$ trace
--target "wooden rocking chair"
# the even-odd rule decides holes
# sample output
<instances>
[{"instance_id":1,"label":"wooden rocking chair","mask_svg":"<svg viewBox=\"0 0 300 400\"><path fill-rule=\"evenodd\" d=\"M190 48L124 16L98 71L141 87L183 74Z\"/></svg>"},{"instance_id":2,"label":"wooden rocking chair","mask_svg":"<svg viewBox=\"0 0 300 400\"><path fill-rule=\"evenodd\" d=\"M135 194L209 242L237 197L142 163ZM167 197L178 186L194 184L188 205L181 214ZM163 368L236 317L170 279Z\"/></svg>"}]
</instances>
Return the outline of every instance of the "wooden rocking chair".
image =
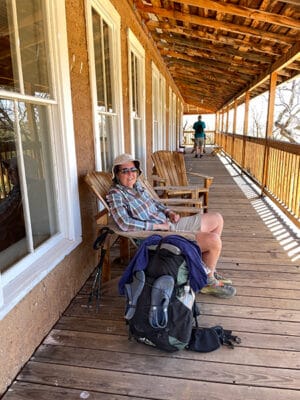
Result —
<instances>
[{"instance_id":1,"label":"wooden rocking chair","mask_svg":"<svg viewBox=\"0 0 300 400\"><path fill-rule=\"evenodd\" d=\"M213 177L191 172L187 172L184 158L184 154L176 151L158 150L151 155L154 165L154 175L153 179L160 184L158 189L156 185L154 188L163 192L163 196L168 198L176 196L183 196L196 199L203 196L203 204L202 206L205 213L208 208L208 199L209 189L213 181ZM188 174L194 176L199 177L203 182L203 184L190 184L188 180Z\"/></svg>"},{"instance_id":2,"label":"wooden rocking chair","mask_svg":"<svg viewBox=\"0 0 300 400\"><path fill-rule=\"evenodd\" d=\"M112 184L112 177L110 173L94 171L89 173L85 177L85 181L100 203L100 210L95 217L97 225L101 228L105 227L109 229L110 234L106 236L105 243L105 250L107 255L104 261L102 276L102 280L106 281L110 279L110 264L109 259L110 251L110 247L115 243L118 238L124 238L129 239L132 243L136 245L136 240L142 240L156 233L162 236L174 235L174 232L168 231L130 231L126 232L119 229L110 216L110 210L106 200L106 196ZM142 183L152 195L160 201L172 205L171 209L179 213L189 214L201 212L201 208L202 202L198 199L160 199L153 189L148 181L144 177L140 177ZM121 257L127 258L128 246L123 242L120 246ZM179 234L189 240L195 240L195 236L194 233L185 232ZM189 207L178 204L189 204Z\"/></svg>"}]
</instances>

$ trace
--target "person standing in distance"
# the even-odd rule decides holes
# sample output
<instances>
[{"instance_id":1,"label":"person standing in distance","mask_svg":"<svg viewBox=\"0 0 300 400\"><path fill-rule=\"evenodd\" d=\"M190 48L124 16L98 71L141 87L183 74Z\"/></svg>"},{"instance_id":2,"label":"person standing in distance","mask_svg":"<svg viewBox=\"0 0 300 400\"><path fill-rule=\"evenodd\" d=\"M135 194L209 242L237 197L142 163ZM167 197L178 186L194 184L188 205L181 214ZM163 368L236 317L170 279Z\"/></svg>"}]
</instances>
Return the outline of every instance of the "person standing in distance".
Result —
<instances>
[{"instance_id":1,"label":"person standing in distance","mask_svg":"<svg viewBox=\"0 0 300 400\"><path fill-rule=\"evenodd\" d=\"M198 121L197 121L193 124L193 128L195 131L194 137L196 149L195 159L196 158L199 156L201 158L203 155L204 150L205 134L204 130L206 127L205 123L206 122L202 121L202 117L200 114L198 117Z\"/></svg>"}]
</instances>

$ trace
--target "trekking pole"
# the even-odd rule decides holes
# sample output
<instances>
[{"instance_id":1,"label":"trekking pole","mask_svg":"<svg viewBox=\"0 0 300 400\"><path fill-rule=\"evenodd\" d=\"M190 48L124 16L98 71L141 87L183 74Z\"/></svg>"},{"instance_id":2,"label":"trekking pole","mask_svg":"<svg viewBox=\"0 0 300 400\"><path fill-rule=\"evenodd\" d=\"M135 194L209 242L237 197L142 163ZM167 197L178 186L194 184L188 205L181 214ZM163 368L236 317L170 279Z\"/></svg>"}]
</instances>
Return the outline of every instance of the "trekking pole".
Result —
<instances>
[{"instance_id":1,"label":"trekking pole","mask_svg":"<svg viewBox=\"0 0 300 400\"><path fill-rule=\"evenodd\" d=\"M91 291L89 295L88 302L89 309L90 307L94 296L96 299L96 311L99 312L100 300L101 283L102 273L102 268L104 263L106 252L107 250L105 246L108 235L115 233L107 227L105 227L100 230L100 234L95 241L93 245L94 250L100 250L100 258L98 263L96 267L96 271Z\"/></svg>"}]
</instances>

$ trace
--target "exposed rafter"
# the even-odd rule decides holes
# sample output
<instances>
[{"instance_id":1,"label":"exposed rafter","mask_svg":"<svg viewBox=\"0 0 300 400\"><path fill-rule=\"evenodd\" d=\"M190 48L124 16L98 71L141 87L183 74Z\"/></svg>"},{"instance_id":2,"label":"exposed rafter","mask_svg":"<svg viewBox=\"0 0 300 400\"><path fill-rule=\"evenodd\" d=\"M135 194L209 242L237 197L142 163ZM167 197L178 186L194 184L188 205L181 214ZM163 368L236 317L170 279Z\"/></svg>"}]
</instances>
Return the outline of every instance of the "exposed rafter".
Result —
<instances>
[{"instance_id":1,"label":"exposed rafter","mask_svg":"<svg viewBox=\"0 0 300 400\"><path fill-rule=\"evenodd\" d=\"M214 112L232 101L254 85L253 93L258 94L267 88L267 82L264 78L276 69L278 73L278 81L282 82L300 73L300 0L246 0L180 0L176 1L166 0L128 0L132 5L149 36L156 45L158 50L185 102L203 112ZM264 80L263 84L256 84Z\"/></svg>"}]
</instances>

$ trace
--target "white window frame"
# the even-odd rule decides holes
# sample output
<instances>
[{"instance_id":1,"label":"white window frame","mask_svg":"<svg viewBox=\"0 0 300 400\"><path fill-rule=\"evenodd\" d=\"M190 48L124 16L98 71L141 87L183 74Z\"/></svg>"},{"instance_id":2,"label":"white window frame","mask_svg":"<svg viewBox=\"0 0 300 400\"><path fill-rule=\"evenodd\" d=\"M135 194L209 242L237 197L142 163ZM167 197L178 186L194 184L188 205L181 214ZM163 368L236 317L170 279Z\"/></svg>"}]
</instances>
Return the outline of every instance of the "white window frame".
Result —
<instances>
[{"instance_id":1,"label":"white window frame","mask_svg":"<svg viewBox=\"0 0 300 400\"><path fill-rule=\"evenodd\" d=\"M183 123L183 105L181 101L177 95L176 98L175 106L176 118L176 129L175 127L176 135L176 146L179 148L180 145L184 144L184 140Z\"/></svg>"},{"instance_id":2,"label":"white window frame","mask_svg":"<svg viewBox=\"0 0 300 400\"><path fill-rule=\"evenodd\" d=\"M50 100L42 100L28 96L0 90L0 96L9 99L23 100L50 105L50 124L54 161L58 215L60 231L25 257L0 274L0 321L73 250L82 242L82 236L78 189L78 180L72 110L71 93L69 74L69 69L65 3L60 0L54 0L45 3L45 7L48 20L48 30L50 53L53 57L51 65L54 99Z\"/></svg>"},{"instance_id":3,"label":"white window frame","mask_svg":"<svg viewBox=\"0 0 300 400\"><path fill-rule=\"evenodd\" d=\"M152 112L153 120L153 139L152 152L166 148L166 85L165 78L161 74L153 61L152 63L152 103L153 107Z\"/></svg>"},{"instance_id":4,"label":"white window frame","mask_svg":"<svg viewBox=\"0 0 300 400\"><path fill-rule=\"evenodd\" d=\"M141 147L139 150L141 157L142 170L144 171L145 175L147 175L146 166L146 136L145 113L145 51L144 49L136 37L130 29L128 29L128 60L129 82L129 101L130 123L131 145L131 152L134 156L138 156L135 151L136 146L135 141L134 128L133 105L132 107L133 97L132 88L131 53L133 53L137 59L137 74L139 78L137 88L137 97L139 104L139 109L140 113L139 117L140 121L140 131L139 135L140 137Z\"/></svg>"},{"instance_id":5,"label":"white window frame","mask_svg":"<svg viewBox=\"0 0 300 400\"><path fill-rule=\"evenodd\" d=\"M105 113L116 119L116 130L112 139L115 152L114 156L124 152L123 116L122 93L121 45L120 40L121 24L121 20L120 16L112 4L107 0L86 0L87 39L88 44L89 66L93 114L94 147L95 157L95 164L96 170L101 170L101 161L100 135L98 123L98 118L99 112L97 104L97 95L96 76L94 50L92 16L92 8L94 8L109 26L111 35L110 40L112 54L111 55L111 62L113 66L111 79L115 113Z\"/></svg>"},{"instance_id":6,"label":"white window frame","mask_svg":"<svg viewBox=\"0 0 300 400\"><path fill-rule=\"evenodd\" d=\"M176 128L177 122L176 103L176 94L173 92L171 87L169 87L169 150L176 150Z\"/></svg>"}]
</instances>

